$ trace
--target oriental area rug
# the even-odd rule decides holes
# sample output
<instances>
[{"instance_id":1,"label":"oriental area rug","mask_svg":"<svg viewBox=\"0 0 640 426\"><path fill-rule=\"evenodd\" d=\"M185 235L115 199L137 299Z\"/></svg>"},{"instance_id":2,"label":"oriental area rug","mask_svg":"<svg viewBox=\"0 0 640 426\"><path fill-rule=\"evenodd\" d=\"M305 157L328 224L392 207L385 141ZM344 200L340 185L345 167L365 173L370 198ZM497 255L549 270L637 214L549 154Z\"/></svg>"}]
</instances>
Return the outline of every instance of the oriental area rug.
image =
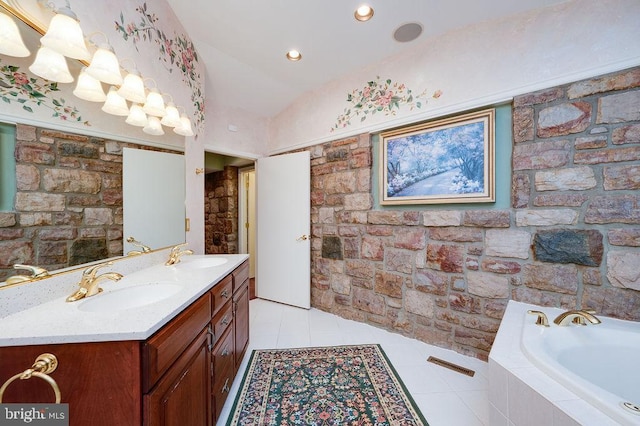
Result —
<instances>
[{"instance_id":1,"label":"oriental area rug","mask_svg":"<svg viewBox=\"0 0 640 426\"><path fill-rule=\"evenodd\" d=\"M367 426L403 425L429 426L379 345L341 346L268 350L253 351L226 425L270 425L274 426L293 425L358 425Z\"/></svg>"}]
</instances>

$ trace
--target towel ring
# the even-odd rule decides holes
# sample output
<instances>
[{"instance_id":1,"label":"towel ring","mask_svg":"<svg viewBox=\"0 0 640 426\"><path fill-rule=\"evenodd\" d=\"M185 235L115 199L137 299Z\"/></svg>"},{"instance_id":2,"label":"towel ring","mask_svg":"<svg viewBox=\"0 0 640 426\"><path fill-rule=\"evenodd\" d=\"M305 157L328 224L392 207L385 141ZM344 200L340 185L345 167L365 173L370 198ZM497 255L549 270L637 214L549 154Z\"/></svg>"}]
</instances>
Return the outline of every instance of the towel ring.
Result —
<instances>
[{"instance_id":1,"label":"towel ring","mask_svg":"<svg viewBox=\"0 0 640 426\"><path fill-rule=\"evenodd\" d=\"M55 380L48 375L56 369L58 364L57 358L52 354L45 353L37 357L35 362L32 367L24 371L13 376L5 382L0 388L0 403L2 403L4 392L11 383L18 379L27 380L34 376L45 380L52 388L55 394L55 403L58 404L61 402L61 392Z\"/></svg>"}]
</instances>

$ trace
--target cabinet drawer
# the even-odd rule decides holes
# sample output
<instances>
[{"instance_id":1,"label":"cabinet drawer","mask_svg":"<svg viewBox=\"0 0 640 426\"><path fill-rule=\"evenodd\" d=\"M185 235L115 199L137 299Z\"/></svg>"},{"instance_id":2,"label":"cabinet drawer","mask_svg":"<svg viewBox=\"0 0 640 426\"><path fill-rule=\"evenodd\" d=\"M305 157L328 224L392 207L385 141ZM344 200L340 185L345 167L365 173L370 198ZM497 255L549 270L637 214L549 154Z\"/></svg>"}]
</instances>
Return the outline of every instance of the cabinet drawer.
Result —
<instances>
[{"instance_id":1,"label":"cabinet drawer","mask_svg":"<svg viewBox=\"0 0 640 426\"><path fill-rule=\"evenodd\" d=\"M229 393L229 391L234 379L234 343L232 327L229 327L214 349L213 357L214 369L214 373L212 394L215 414L217 419Z\"/></svg>"},{"instance_id":2,"label":"cabinet drawer","mask_svg":"<svg viewBox=\"0 0 640 426\"><path fill-rule=\"evenodd\" d=\"M233 281L231 273L223 279L214 286L210 292L212 296L212 313L214 314L222 308L227 301L231 300L233 289Z\"/></svg>"},{"instance_id":3,"label":"cabinet drawer","mask_svg":"<svg viewBox=\"0 0 640 426\"><path fill-rule=\"evenodd\" d=\"M219 375L229 368L233 371L234 363L234 343L232 327L229 327L223 335L218 341L213 350L214 376L214 381L215 383L219 382Z\"/></svg>"},{"instance_id":4,"label":"cabinet drawer","mask_svg":"<svg viewBox=\"0 0 640 426\"><path fill-rule=\"evenodd\" d=\"M243 264L238 267L232 272L233 280L233 291L235 292L242 286L245 281L249 279L249 262L245 261Z\"/></svg>"},{"instance_id":5,"label":"cabinet drawer","mask_svg":"<svg viewBox=\"0 0 640 426\"><path fill-rule=\"evenodd\" d=\"M147 392L173 363L190 343L195 339L211 320L211 294L206 293L189 307L145 342L143 350L143 392Z\"/></svg>"},{"instance_id":6,"label":"cabinet drawer","mask_svg":"<svg viewBox=\"0 0 640 426\"><path fill-rule=\"evenodd\" d=\"M213 333L213 340L212 344L215 345L228 327L230 326L233 320L233 316L232 303L228 303L217 313L211 322Z\"/></svg>"}]
</instances>

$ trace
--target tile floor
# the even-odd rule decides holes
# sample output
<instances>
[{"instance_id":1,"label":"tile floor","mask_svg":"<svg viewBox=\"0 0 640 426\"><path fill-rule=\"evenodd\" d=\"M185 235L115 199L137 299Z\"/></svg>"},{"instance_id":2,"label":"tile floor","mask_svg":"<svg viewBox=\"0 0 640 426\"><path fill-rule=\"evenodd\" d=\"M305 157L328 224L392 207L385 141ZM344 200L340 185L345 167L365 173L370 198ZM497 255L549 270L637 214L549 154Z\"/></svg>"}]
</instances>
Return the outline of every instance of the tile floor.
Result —
<instances>
[{"instance_id":1,"label":"tile floor","mask_svg":"<svg viewBox=\"0 0 640 426\"><path fill-rule=\"evenodd\" d=\"M254 298L250 304L250 338L249 347L217 425L225 425L252 349L261 349L370 343L380 344L419 407L430 426L480 426L489 424L488 382L487 377L488 366L485 362L374 327L346 319L315 309L305 310ZM458 364L477 371L473 378L427 362L430 355Z\"/></svg>"}]
</instances>

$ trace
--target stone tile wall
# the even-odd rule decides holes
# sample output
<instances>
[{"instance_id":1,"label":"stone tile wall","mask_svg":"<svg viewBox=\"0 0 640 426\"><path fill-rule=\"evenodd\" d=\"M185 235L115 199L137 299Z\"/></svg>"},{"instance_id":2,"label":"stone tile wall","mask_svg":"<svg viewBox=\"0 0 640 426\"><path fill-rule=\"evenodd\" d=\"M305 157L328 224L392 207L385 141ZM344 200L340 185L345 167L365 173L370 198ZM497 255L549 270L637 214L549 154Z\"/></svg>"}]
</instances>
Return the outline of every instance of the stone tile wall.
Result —
<instances>
[{"instance_id":1,"label":"stone tile wall","mask_svg":"<svg viewBox=\"0 0 640 426\"><path fill-rule=\"evenodd\" d=\"M122 151L124 147L170 152L166 150L86 136L61 132L19 124L16 130L17 143L15 152L16 162L17 189L14 212L0 212L0 282L15 273L11 266L16 263L36 265L53 270L123 254L122 166Z\"/></svg>"},{"instance_id":2,"label":"stone tile wall","mask_svg":"<svg viewBox=\"0 0 640 426\"><path fill-rule=\"evenodd\" d=\"M369 134L310 147L311 154L312 252L312 306L352 319L366 322L486 360L508 299L564 308L592 308L604 315L640 321L640 117L640 67L626 71L520 96L513 101L514 146L511 177L498 175L496 179L512 179L512 207L508 209L445 210L416 206L415 210L374 209L371 190L372 175L372 147Z\"/></svg>"},{"instance_id":3,"label":"stone tile wall","mask_svg":"<svg viewBox=\"0 0 640 426\"><path fill-rule=\"evenodd\" d=\"M233 166L226 166L223 171L210 173L205 176L205 254L231 254L238 253L238 168Z\"/></svg>"}]
</instances>

